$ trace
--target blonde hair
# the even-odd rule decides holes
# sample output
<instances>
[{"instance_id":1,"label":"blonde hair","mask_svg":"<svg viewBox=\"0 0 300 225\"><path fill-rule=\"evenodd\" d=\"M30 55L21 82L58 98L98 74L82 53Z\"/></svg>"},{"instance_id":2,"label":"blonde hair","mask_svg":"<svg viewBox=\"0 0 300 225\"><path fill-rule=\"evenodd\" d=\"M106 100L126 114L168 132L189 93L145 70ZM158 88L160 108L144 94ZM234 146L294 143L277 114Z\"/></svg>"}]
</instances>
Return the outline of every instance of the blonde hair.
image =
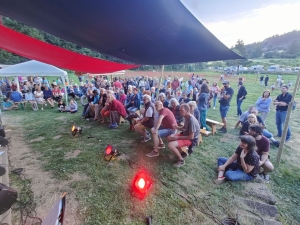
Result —
<instances>
[{"instance_id":1,"label":"blonde hair","mask_svg":"<svg viewBox=\"0 0 300 225\"><path fill-rule=\"evenodd\" d=\"M189 106L193 106L195 109L197 106L197 105L195 101L190 101L187 103Z\"/></svg>"},{"instance_id":2,"label":"blonde hair","mask_svg":"<svg viewBox=\"0 0 300 225\"><path fill-rule=\"evenodd\" d=\"M107 96L107 98L110 98L109 102L110 101L111 103L114 99L115 101L115 96L113 94L109 93Z\"/></svg>"},{"instance_id":3,"label":"blonde hair","mask_svg":"<svg viewBox=\"0 0 300 225\"><path fill-rule=\"evenodd\" d=\"M258 124L257 118L255 114L249 114L248 117L248 121L249 123L249 118L254 118L254 122L250 123L253 124Z\"/></svg>"}]
</instances>

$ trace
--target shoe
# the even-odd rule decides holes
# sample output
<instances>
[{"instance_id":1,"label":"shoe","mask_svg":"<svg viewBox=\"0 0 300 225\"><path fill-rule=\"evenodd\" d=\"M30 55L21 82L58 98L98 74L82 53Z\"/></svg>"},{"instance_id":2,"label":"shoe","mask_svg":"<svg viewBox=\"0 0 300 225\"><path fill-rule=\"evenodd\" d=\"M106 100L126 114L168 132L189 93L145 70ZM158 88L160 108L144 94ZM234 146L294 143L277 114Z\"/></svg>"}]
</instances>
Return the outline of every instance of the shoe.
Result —
<instances>
[{"instance_id":1,"label":"shoe","mask_svg":"<svg viewBox=\"0 0 300 225\"><path fill-rule=\"evenodd\" d=\"M220 127L222 128L219 128L216 130L220 131L224 129L224 127Z\"/></svg>"},{"instance_id":2,"label":"shoe","mask_svg":"<svg viewBox=\"0 0 300 225\"><path fill-rule=\"evenodd\" d=\"M144 137L144 138L141 142L145 143L149 141L150 139L151 141L151 137L147 136L148 137Z\"/></svg>"},{"instance_id":3,"label":"shoe","mask_svg":"<svg viewBox=\"0 0 300 225\"><path fill-rule=\"evenodd\" d=\"M215 107L212 108L215 109Z\"/></svg>"},{"instance_id":4,"label":"shoe","mask_svg":"<svg viewBox=\"0 0 300 225\"><path fill-rule=\"evenodd\" d=\"M44 110L42 106L41 110Z\"/></svg>"},{"instance_id":5,"label":"shoe","mask_svg":"<svg viewBox=\"0 0 300 225\"><path fill-rule=\"evenodd\" d=\"M221 179L218 179L214 180L214 183L217 185L219 185L225 182L225 178Z\"/></svg>"},{"instance_id":6,"label":"shoe","mask_svg":"<svg viewBox=\"0 0 300 225\"><path fill-rule=\"evenodd\" d=\"M292 137L287 137L285 141L285 143L289 142L291 138Z\"/></svg>"},{"instance_id":7,"label":"shoe","mask_svg":"<svg viewBox=\"0 0 300 225\"><path fill-rule=\"evenodd\" d=\"M47 105L48 104L45 104L45 108Z\"/></svg>"},{"instance_id":8,"label":"shoe","mask_svg":"<svg viewBox=\"0 0 300 225\"><path fill-rule=\"evenodd\" d=\"M161 145L160 146L159 144L158 149L165 149L165 145L163 144ZM154 146L153 149L155 148Z\"/></svg>"},{"instance_id":9,"label":"shoe","mask_svg":"<svg viewBox=\"0 0 300 225\"><path fill-rule=\"evenodd\" d=\"M218 131L221 133L227 133L227 129L223 128L224 129Z\"/></svg>"},{"instance_id":10,"label":"shoe","mask_svg":"<svg viewBox=\"0 0 300 225\"><path fill-rule=\"evenodd\" d=\"M181 156L184 160L187 156L188 155L184 152L181 152Z\"/></svg>"},{"instance_id":11,"label":"shoe","mask_svg":"<svg viewBox=\"0 0 300 225\"><path fill-rule=\"evenodd\" d=\"M188 149L188 153L190 156L193 152L193 147L189 147Z\"/></svg>"},{"instance_id":12,"label":"shoe","mask_svg":"<svg viewBox=\"0 0 300 225\"><path fill-rule=\"evenodd\" d=\"M118 127L118 125L116 124L111 124L109 127L109 128L114 129Z\"/></svg>"},{"instance_id":13,"label":"shoe","mask_svg":"<svg viewBox=\"0 0 300 225\"><path fill-rule=\"evenodd\" d=\"M272 143L275 147L279 147L280 143L279 141L273 141Z\"/></svg>"},{"instance_id":14,"label":"shoe","mask_svg":"<svg viewBox=\"0 0 300 225\"><path fill-rule=\"evenodd\" d=\"M174 165L174 167L180 167L184 165L185 164L185 160L184 159L182 160L178 160Z\"/></svg>"},{"instance_id":15,"label":"shoe","mask_svg":"<svg viewBox=\"0 0 300 225\"><path fill-rule=\"evenodd\" d=\"M265 173L264 178L266 181L270 181L270 178L268 174L266 174Z\"/></svg>"},{"instance_id":16,"label":"shoe","mask_svg":"<svg viewBox=\"0 0 300 225\"><path fill-rule=\"evenodd\" d=\"M276 137L281 137L281 135L277 134Z\"/></svg>"},{"instance_id":17,"label":"shoe","mask_svg":"<svg viewBox=\"0 0 300 225\"><path fill-rule=\"evenodd\" d=\"M259 177L263 179L265 179L265 174L263 173L259 173Z\"/></svg>"},{"instance_id":18,"label":"shoe","mask_svg":"<svg viewBox=\"0 0 300 225\"><path fill-rule=\"evenodd\" d=\"M155 157L159 156L159 152L157 152L153 150L154 151L150 151L152 152L146 154L147 157Z\"/></svg>"}]
</instances>

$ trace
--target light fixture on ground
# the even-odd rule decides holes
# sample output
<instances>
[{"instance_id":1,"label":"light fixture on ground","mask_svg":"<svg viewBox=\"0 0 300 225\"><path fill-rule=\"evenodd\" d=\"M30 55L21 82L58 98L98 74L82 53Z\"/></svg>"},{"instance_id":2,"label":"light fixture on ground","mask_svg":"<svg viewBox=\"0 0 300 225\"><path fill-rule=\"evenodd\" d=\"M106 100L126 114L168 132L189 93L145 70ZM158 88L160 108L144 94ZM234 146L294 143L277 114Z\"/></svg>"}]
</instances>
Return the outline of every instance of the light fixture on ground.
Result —
<instances>
[{"instance_id":1,"label":"light fixture on ground","mask_svg":"<svg viewBox=\"0 0 300 225\"><path fill-rule=\"evenodd\" d=\"M146 194L150 188L152 186L153 182L148 173L145 169L142 169L142 170L138 172L134 178L132 186L132 195L142 200L146 195Z\"/></svg>"},{"instance_id":2,"label":"light fixture on ground","mask_svg":"<svg viewBox=\"0 0 300 225\"><path fill-rule=\"evenodd\" d=\"M104 155L105 160L109 161L114 160L117 156L121 155L120 154L115 147L111 145L107 145L105 150Z\"/></svg>"},{"instance_id":3,"label":"light fixture on ground","mask_svg":"<svg viewBox=\"0 0 300 225\"><path fill-rule=\"evenodd\" d=\"M82 127L76 127L75 125L73 126L72 127L71 132L72 130L72 134L74 137L77 133L81 134L82 132Z\"/></svg>"}]
</instances>

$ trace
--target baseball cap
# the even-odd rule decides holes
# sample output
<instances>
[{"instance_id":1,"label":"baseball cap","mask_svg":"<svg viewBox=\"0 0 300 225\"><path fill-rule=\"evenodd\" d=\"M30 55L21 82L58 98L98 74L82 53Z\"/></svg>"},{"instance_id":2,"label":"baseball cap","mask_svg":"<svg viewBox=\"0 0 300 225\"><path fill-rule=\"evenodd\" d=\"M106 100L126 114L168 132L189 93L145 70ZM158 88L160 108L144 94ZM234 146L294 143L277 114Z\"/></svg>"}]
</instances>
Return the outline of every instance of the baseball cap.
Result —
<instances>
[{"instance_id":1,"label":"baseball cap","mask_svg":"<svg viewBox=\"0 0 300 225\"><path fill-rule=\"evenodd\" d=\"M229 84L229 81L228 80L224 80L223 82L222 80L222 84Z\"/></svg>"}]
</instances>

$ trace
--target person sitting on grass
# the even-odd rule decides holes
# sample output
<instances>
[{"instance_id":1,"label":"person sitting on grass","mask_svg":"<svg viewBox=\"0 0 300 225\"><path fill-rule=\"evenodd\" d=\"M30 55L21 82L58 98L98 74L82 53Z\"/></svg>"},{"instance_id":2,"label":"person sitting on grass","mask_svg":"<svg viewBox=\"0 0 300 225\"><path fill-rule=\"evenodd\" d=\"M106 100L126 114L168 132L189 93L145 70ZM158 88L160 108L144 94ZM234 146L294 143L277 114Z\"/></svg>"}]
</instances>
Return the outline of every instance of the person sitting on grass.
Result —
<instances>
[{"instance_id":1,"label":"person sitting on grass","mask_svg":"<svg viewBox=\"0 0 300 225\"><path fill-rule=\"evenodd\" d=\"M168 108L169 104L169 102L167 101L165 93L160 93L158 96L159 99L162 103L163 101L163 106L166 108Z\"/></svg>"},{"instance_id":2,"label":"person sitting on grass","mask_svg":"<svg viewBox=\"0 0 300 225\"><path fill-rule=\"evenodd\" d=\"M200 125L200 113L197 107L197 105L196 101L190 101L186 104L188 104L190 108L190 114L194 116L197 120L199 123Z\"/></svg>"},{"instance_id":3,"label":"person sitting on grass","mask_svg":"<svg viewBox=\"0 0 300 225\"><path fill-rule=\"evenodd\" d=\"M12 103L14 102L9 101L8 98L4 98L3 101L4 101L2 105L3 106L3 110L6 111L7 111L19 108L17 106Z\"/></svg>"},{"instance_id":4,"label":"person sitting on grass","mask_svg":"<svg viewBox=\"0 0 300 225\"><path fill-rule=\"evenodd\" d=\"M188 104L182 104L180 107L180 112L183 117L185 122L183 127L180 127L176 124L173 125L174 128L179 130L183 132L180 134L171 135L167 137L168 145L169 149L178 157L178 161L173 165L176 167L180 167L185 164L185 160L183 159L188 155L180 149L182 148L180 147L186 147L195 146L195 144L197 144L200 132L200 127L199 123L196 118L192 115L190 113L190 108ZM192 150L188 152L191 154Z\"/></svg>"},{"instance_id":5,"label":"person sitting on grass","mask_svg":"<svg viewBox=\"0 0 300 225\"><path fill-rule=\"evenodd\" d=\"M238 129L236 128L241 124L242 126L244 122L247 121L249 114L251 114L251 110L256 108L254 107L256 106L251 105L248 109L248 110L243 113L242 114L239 118L238 122L236 124L234 129Z\"/></svg>"},{"instance_id":6,"label":"person sitting on grass","mask_svg":"<svg viewBox=\"0 0 300 225\"><path fill-rule=\"evenodd\" d=\"M142 134L143 138L142 142L147 142L152 139L151 138L150 133L145 129L148 128L153 128L155 123L156 111L154 105L151 101L151 96L149 95L144 95L143 98L143 100L145 107L144 113L142 118L136 120L136 124L134 127L135 131L141 134Z\"/></svg>"},{"instance_id":7,"label":"person sitting on grass","mask_svg":"<svg viewBox=\"0 0 300 225\"><path fill-rule=\"evenodd\" d=\"M54 103L52 91L50 90L48 86L45 86L45 90L43 92L45 101L47 101L51 106L52 109L54 107Z\"/></svg>"},{"instance_id":8,"label":"person sitting on grass","mask_svg":"<svg viewBox=\"0 0 300 225\"><path fill-rule=\"evenodd\" d=\"M133 95L130 101L130 102L131 103L126 106L127 112L128 114L133 113L134 113L138 110L140 110L141 101L138 88L134 88L133 91Z\"/></svg>"},{"instance_id":9,"label":"person sitting on grass","mask_svg":"<svg viewBox=\"0 0 300 225\"><path fill-rule=\"evenodd\" d=\"M27 90L27 93L25 93L25 100L29 102L30 103L33 110L36 111L38 110L38 106L36 101L32 92L29 91L31 90Z\"/></svg>"},{"instance_id":10,"label":"person sitting on grass","mask_svg":"<svg viewBox=\"0 0 300 225\"><path fill-rule=\"evenodd\" d=\"M72 98L71 97L69 105L67 108L66 106L64 112L75 113L76 113L78 109L77 102Z\"/></svg>"},{"instance_id":11,"label":"person sitting on grass","mask_svg":"<svg viewBox=\"0 0 300 225\"><path fill-rule=\"evenodd\" d=\"M249 126L249 134L250 135L255 138L257 147L256 151L260 158L259 165L262 169L263 171L258 174L264 179L268 181L269 181L269 173L273 171L274 169L274 167L270 161L269 158L270 143L266 137L261 134L263 134L263 130L262 129L259 125L255 124Z\"/></svg>"},{"instance_id":12,"label":"person sitting on grass","mask_svg":"<svg viewBox=\"0 0 300 225\"><path fill-rule=\"evenodd\" d=\"M43 106L47 106L46 101L45 102L43 91L42 93L41 88L42 87L38 86L36 91L34 91L34 94L33 92L36 101L37 103L42 105L41 110L43 110Z\"/></svg>"},{"instance_id":13,"label":"person sitting on grass","mask_svg":"<svg viewBox=\"0 0 300 225\"><path fill-rule=\"evenodd\" d=\"M58 102L58 111L60 112L64 112L66 107L66 106L62 99Z\"/></svg>"},{"instance_id":14,"label":"person sitting on grass","mask_svg":"<svg viewBox=\"0 0 300 225\"><path fill-rule=\"evenodd\" d=\"M108 108L110 119L110 124L109 128L113 129L118 127L118 125L120 121L120 117L126 118L125 117L127 116L126 111L126 110L123 104L117 100L113 94L109 94L108 93L107 100L109 103Z\"/></svg>"},{"instance_id":15,"label":"person sitting on grass","mask_svg":"<svg viewBox=\"0 0 300 225\"><path fill-rule=\"evenodd\" d=\"M96 104L98 109L98 105L100 98L100 96L97 90L93 90L93 93L94 97L93 102L90 102L89 105L90 113L94 118L93 120L95 121L99 119L99 118L94 115L96 115L95 111L96 107Z\"/></svg>"},{"instance_id":16,"label":"person sitting on grass","mask_svg":"<svg viewBox=\"0 0 300 225\"><path fill-rule=\"evenodd\" d=\"M256 148L256 141L251 135L245 135L241 137L240 145L237 148L234 154L228 159L223 157L219 157L217 161L218 167L218 178L213 182L216 184L222 184L225 180L232 181L249 181L255 179L259 172L259 163L260 159L259 156L255 150Z\"/></svg>"},{"instance_id":17,"label":"person sitting on grass","mask_svg":"<svg viewBox=\"0 0 300 225\"><path fill-rule=\"evenodd\" d=\"M163 104L161 101L157 101L155 104L156 111L158 112L159 116L158 120L156 121L155 125L151 130L154 143L154 149L149 153L145 155L149 157L154 157L159 156L159 149L163 149L166 147L165 146L161 138L167 137L171 135L176 133L176 129L174 127L177 123L173 113L167 108L163 108Z\"/></svg>"},{"instance_id":18,"label":"person sitting on grass","mask_svg":"<svg viewBox=\"0 0 300 225\"><path fill-rule=\"evenodd\" d=\"M53 88L52 92L53 98L54 101L59 102L62 98L62 94L57 84L58 83L53 83Z\"/></svg>"},{"instance_id":19,"label":"person sitting on grass","mask_svg":"<svg viewBox=\"0 0 300 225\"><path fill-rule=\"evenodd\" d=\"M94 121L97 120L99 120L99 114L101 111L105 106L106 100L107 100L107 96L106 89L102 88L100 90L100 96L99 100L97 104L95 104L95 114Z\"/></svg>"},{"instance_id":20,"label":"person sitting on grass","mask_svg":"<svg viewBox=\"0 0 300 225\"><path fill-rule=\"evenodd\" d=\"M187 97L187 93L184 92L183 94L182 92L182 96L179 100L179 104L181 105L185 103L188 103L190 100L191 99Z\"/></svg>"}]
</instances>

